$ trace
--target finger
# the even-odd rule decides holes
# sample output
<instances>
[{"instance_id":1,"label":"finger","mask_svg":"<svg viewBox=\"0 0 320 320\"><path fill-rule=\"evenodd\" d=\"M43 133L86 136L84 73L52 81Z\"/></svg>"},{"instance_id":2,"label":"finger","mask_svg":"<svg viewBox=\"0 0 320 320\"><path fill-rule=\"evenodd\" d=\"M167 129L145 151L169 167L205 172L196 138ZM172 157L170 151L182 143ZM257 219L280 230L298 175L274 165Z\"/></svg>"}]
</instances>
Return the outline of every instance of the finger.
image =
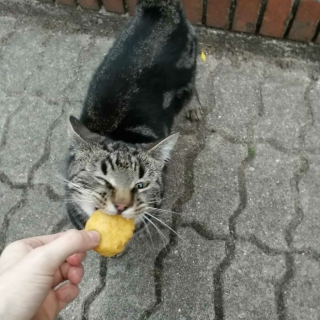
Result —
<instances>
[{"instance_id":1,"label":"finger","mask_svg":"<svg viewBox=\"0 0 320 320\"><path fill-rule=\"evenodd\" d=\"M36 237L19 240L13 242L7 246L4 250L1 255L0 262L1 260L0 267L0 273L14 265L34 249L39 247L56 239L64 233L57 233L59 234L44 236Z\"/></svg>"},{"instance_id":2,"label":"finger","mask_svg":"<svg viewBox=\"0 0 320 320\"><path fill-rule=\"evenodd\" d=\"M71 267L68 274L68 279L70 282L71 283L77 285L81 283L84 273L84 269L82 265L80 264L79 266L75 267Z\"/></svg>"},{"instance_id":3,"label":"finger","mask_svg":"<svg viewBox=\"0 0 320 320\"><path fill-rule=\"evenodd\" d=\"M58 302L58 313L59 313L70 303L75 299L76 299L79 294L79 290L78 286L70 283L68 283L60 287L55 291Z\"/></svg>"},{"instance_id":4,"label":"finger","mask_svg":"<svg viewBox=\"0 0 320 320\"><path fill-rule=\"evenodd\" d=\"M81 281L84 274L84 269L82 265L81 264L77 266L71 266L67 261L60 266L56 272L55 272L53 281L52 288L54 288L61 283L67 280L74 284L79 284Z\"/></svg>"},{"instance_id":5,"label":"finger","mask_svg":"<svg viewBox=\"0 0 320 320\"><path fill-rule=\"evenodd\" d=\"M31 246L34 248L32 249L45 245L57 239L65 234L65 232L62 232L60 233L35 237L20 240L18 241Z\"/></svg>"},{"instance_id":6,"label":"finger","mask_svg":"<svg viewBox=\"0 0 320 320\"><path fill-rule=\"evenodd\" d=\"M67 262L71 265L76 266L78 265L85 260L86 254L87 253L78 253L74 254L67 258Z\"/></svg>"},{"instance_id":7,"label":"finger","mask_svg":"<svg viewBox=\"0 0 320 320\"><path fill-rule=\"evenodd\" d=\"M35 266L39 269L43 268L44 273L47 270L53 272L70 256L76 253L83 252L95 248L99 244L100 238L99 232L91 231L87 232L83 230L82 231L74 230L70 230L60 237L44 246L38 248L32 251L28 256L30 260L29 266L31 267Z\"/></svg>"}]
</instances>

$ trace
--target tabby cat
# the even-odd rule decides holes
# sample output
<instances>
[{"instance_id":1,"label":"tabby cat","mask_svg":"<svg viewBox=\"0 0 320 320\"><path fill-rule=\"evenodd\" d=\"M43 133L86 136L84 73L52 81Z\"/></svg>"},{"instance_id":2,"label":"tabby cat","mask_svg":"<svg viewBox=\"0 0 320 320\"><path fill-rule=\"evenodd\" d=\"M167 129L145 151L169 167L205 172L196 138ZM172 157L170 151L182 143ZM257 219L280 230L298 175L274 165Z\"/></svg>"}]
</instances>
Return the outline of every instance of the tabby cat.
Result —
<instances>
[{"instance_id":1,"label":"tabby cat","mask_svg":"<svg viewBox=\"0 0 320 320\"><path fill-rule=\"evenodd\" d=\"M68 216L76 228L82 229L90 215L98 209L111 215L119 214L127 218L134 218L137 225L141 225L150 207L160 207L163 190L163 171L178 138L178 134L169 135L175 116L190 99L193 93L196 64L197 43L194 29L186 18L179 0L139 0L136 10L136 15L118 38L98 68L90 84L80 121L71 116L69 130L72 138L71 155L68 169L67 202Z\"/></svg>"}]
</instances>

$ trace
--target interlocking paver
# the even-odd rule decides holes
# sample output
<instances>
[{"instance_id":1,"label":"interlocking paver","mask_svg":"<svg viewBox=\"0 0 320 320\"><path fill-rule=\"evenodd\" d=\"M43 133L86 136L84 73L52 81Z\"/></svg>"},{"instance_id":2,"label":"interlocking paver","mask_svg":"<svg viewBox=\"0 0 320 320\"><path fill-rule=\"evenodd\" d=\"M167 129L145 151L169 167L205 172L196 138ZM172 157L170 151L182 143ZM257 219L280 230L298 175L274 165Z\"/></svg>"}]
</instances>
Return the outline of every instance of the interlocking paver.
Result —
<instances>
[{"instance_id":1,"label":"interlocking paver","mask_svg":"<svg viewBox=\"0 0 320 320\"><path fill-rule=\"evenodd\" d=\"M278 320L275 302L275 290L274 285L281 277L285 271L284 256L268 256L266 255L250 244L237 244L235 256L232 264L227 271L224 278L225 292L225 311L226 319L231 320L237 320L241 319L250 320Z\"/></svg>"},{"instance_id":2,"label":"interlocking paver","mask_svg":"<svg viewBox=\"0 0 320 320\"><path fill-rule=\"evenodd\" d=\"M238 169L242 161L247 156L247 150L244 146L232 144L223 139L222 137L213 134L207 138L205 147L196 160L194 174L194 193L192 198L186 205L184 209L184 220L189 222L193 221L203 224L205 228L219 234L229 234L228 223L229 217L233 215L239 204Z\"/></svg>"},{"instance_id":3,"label":"interlocking paver","mask_svg":"<svg viewBox=\"0 0 320 320\"><path fill-rule=\"evenodd\" d=\"M301 127L307 123L308 119L308 114L304 98L306 90L310 82L308 75L298 70L285 70L271 66L267 69L265 81L262 86L262 99L264 112L262 117L255 128L255 133L257 138L267 139L271 139L284 146L290 149L295 148L299 148L300 144L300 139Z\"/></svg>"},{"instance_id":4,"label":"interlocking paver","mask_svg":"<svg viewBox=\"0 0 320 320\"><path fill-rule=\"evenodd\" d=\"M258 115L261 102L259 88L263 75L263 67L245 63L239 66L235 66L229 61L222 61L215 71L212 77L213 85L210 90L214 92L215 98L213 102L206 118L206 123L207 127L213 130L222 130L231 135L244 139L248 138L247 126L254 117Z\"/></svg>"},{"instance_id":5,"label":"interlocking paver","mask_svg":"<svg viewBox=\"0 0 320 320\"><path fill-rule=\"evenodd\" d=\"M163 276L163 306L149 318L153 320L168 319L190 319L199 320L206 319L211 320L215 319L214 302L214 281L213 277L215 269L225 256L224 242L220 241L211 241L202 237L190 228L178 229L181 236L188 240L184 241L178 240L178 244L171 250L164 263Z\"/></svg>"},{"instance_id":6,"label":"interlocking paver","mask_svg":"<svg viewBox=\"0 0 320 320\"><path fill-rule=\"evenodd\" d=\"M59 116L61 112L61 105L51 105L39 98L24 97L21 102L23 105L19 113L14 116L11 120L6 140L6 144L0 152L0 170L6 173L9 178L14 182L27 182L28 173L30 169L40 158L44 151L44 145L47 132L50 126Z\"/></svg>"},{"instance_id":7,"label":"interlocking paver","mask_svg":"<svg viewBox=\"0 0 320 320\"><path fill-rule=\"evenodd\" d=\"M246 207L242 214L238 217L237 230L238 234L247 236L253 234L269 246L276 248L286 248L286 242L284 238L284 230L295 214L293 203L293 197L290 182L296 169L297 161L295 157L282 153L267 145L260 145L255 148L255 160L245 170L246 179L247 201Z\"/></svg>"}]
</instances>

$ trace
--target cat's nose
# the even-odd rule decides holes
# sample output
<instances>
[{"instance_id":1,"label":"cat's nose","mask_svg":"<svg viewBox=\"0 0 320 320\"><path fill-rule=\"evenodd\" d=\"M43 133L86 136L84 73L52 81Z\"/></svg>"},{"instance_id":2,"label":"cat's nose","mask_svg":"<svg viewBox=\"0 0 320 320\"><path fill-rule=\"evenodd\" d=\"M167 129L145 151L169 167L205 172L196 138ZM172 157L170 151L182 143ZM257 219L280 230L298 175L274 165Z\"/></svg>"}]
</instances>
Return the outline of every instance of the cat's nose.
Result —
<instances>
[{"instance_id":1,"label":"cat's nose","mask_svg":"<svg viewBox=\"0 0 320 320\"><path fill-rule=\"evenodd\" d=\"M120 214L128 208L129 207L124 204L119 204L115 205L115 206L118 212L118 214Z\"/></svg>"}]
</instances>

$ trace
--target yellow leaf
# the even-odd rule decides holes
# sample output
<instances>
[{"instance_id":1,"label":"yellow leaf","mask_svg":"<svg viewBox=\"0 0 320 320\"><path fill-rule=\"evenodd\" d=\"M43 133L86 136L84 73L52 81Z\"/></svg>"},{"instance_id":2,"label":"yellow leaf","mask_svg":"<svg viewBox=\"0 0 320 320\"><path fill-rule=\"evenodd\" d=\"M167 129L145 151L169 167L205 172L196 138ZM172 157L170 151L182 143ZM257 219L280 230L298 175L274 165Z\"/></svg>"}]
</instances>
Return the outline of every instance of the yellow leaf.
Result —
<instances>
[{"instance_id":1,"label":"yellow leaf","mask_svg":"<svg viewBox=\"0 0 320 320\"><path fill-rule=\"evenodd\" d=\"M201 58L205 63L206 61L206 55L202 50L201 54Z\"/></svg>"}]
</instances>

